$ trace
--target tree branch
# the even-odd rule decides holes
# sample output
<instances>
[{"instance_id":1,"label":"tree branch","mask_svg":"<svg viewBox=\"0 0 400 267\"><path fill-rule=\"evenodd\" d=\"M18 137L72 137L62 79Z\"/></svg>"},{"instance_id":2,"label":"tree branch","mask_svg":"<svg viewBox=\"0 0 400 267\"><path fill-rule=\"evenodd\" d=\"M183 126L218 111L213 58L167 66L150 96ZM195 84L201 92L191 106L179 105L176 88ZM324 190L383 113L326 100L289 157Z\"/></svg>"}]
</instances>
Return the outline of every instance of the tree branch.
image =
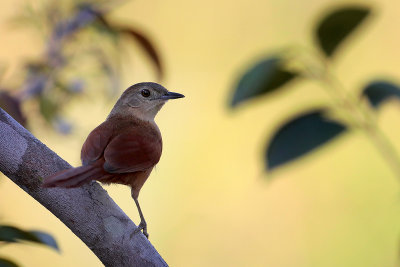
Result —
<instances>
[{"instance_id":1,"label":"tree branch","mask_svg":"<svg viewBox=\"0 0 400 267\"><path fill-rule=\"evenodd\" d=\"M141 234L136 234L129 238L136 226L109 196L105 190L96 182L77 188L70 189L52 188L41 188L41 179L63 169L72 167L69 164L48 148L0 108L0 171L50 211L59 219L95 253L105 266L167 266L166 263L147 239Z\"/></svg>"}]
</instances>

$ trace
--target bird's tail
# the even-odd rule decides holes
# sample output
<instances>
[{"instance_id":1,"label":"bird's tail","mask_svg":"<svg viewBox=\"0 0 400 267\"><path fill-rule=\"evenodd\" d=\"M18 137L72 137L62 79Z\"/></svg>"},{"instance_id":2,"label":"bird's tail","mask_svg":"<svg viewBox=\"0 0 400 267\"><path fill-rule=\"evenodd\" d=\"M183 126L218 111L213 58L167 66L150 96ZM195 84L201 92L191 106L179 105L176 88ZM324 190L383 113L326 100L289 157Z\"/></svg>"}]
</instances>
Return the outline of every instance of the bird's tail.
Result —
<instances>
[{"instance_id":1,"label":"bird's tail","mask_svg":"<svg viewBox=\"0 0 400 267\"><path fill-rule=\"evenodd\" d=\"M46 178L45 179L42 185L44 187L62 187L67 188L78 187L93 180L96 180L105 175L104 170L95 164L96 165L89 165L81 166L76 168L66 169Z\"/></svg>"}]
</instances>

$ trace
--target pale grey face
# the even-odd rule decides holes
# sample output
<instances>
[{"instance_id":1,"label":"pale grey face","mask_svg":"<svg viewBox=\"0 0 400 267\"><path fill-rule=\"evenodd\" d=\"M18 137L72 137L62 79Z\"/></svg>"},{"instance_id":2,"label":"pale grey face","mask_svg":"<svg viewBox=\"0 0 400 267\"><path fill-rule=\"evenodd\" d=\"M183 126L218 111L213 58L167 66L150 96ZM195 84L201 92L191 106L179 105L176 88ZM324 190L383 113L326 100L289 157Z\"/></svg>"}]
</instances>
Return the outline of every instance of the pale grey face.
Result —
<instances>
[{"instance_id":1,"label":"pale grey face","mask_svg":"<svg viewBox=\"0 0 400 267\"><path fill-rule=\"evenodd\" d=\"M125 90L120 99L124 104L132 108L140 109L144 112L148 112L155 113L170 99L182 98L184 96L178 93L170 92L162 86L156 83L148 82L139 83L132 86Z\"/></svg>"}]
</instances>

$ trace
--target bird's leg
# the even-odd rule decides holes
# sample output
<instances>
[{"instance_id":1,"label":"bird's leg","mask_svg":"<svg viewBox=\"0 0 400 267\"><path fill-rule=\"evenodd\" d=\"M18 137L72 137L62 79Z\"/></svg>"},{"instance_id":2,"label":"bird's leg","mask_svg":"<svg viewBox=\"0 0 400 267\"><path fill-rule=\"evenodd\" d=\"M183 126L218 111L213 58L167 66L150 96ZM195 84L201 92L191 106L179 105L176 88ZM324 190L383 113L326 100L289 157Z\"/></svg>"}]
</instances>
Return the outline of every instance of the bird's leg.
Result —
<instances>
[{"instance_id":1,"label":"bird's leg","mask_svg":"<svg viewBox=\"0 0 400 267\"><path fill-rule=\"evenodd\" d=\"M142 212L137 198L134 198L134 200L136 204L140 217L141 220L139 225L138 225L137 229L135 229L134 233L141 232L139 231L143 230L143 233L148 239L149 235L147 231L147 224L145 220Z\"/></svg>"},{"instance_id":2,"label":"bird's leg","mask_svg":"<svg viewBox=\"0 0 400 267\"><path fill-rule=\"evenodd\" d=\"M132 235L137 233L143 230L143 233L148 239L149 235L147 231L147 224L145 220L139 204L137 197L136 198L132 196L134 200L138 210L140 217L141 221L137 228L134 231Z\"/></svg>"}]
</instances>

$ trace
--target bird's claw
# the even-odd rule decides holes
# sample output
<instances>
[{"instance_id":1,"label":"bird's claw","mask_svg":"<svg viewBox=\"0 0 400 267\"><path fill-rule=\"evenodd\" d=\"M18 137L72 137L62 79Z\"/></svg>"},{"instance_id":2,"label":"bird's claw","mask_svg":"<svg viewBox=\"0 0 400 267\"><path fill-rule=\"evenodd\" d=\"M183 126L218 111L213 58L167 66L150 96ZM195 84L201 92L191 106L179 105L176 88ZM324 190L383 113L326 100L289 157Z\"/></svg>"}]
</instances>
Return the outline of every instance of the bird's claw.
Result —
<instances>
[{"instance_id":1,"label":"bird's claw","mask_svg":"<svg viewBox=\"0 0 400 267\"><path fill-rule=\"evenodd\" d=\"M147 231L147 226L146 222L141 221L137 228L136 228L131 236L132 237L133 235L138 233L142 231L143 229L143 233L148 240L149 236L149 235Z\"/></svg>"}]
</instances>

